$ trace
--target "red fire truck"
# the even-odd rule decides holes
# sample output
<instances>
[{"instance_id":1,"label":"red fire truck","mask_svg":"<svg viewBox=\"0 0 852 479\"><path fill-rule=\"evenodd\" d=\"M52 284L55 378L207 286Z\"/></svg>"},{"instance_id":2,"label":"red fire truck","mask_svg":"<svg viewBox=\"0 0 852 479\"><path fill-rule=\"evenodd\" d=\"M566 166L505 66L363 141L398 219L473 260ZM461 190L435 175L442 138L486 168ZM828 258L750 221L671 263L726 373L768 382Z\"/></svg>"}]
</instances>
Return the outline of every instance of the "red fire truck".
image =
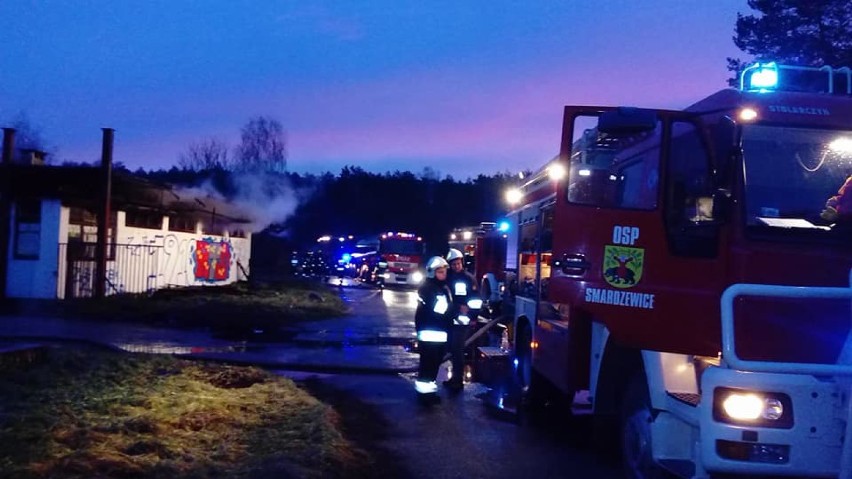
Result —
<instances>
[{"instance_id":1,"label":"red fire truck","mask_svg":"<svg viewBox=\"0 0 852 479\"><path fill-rule=\"evenodd\" d=\"M852 478L852 432L852 337L850 333L850 269L852 265L852 225L834 205L842 204L840 188L852 172L852 76L849 69L789 67L772 63L753 65L743 73L740 88L720 91L681 111L592 106L565 106L561 153L513 193L518 205L508 216L507 291L513 304L515 373L530 403L563 398L577 410L585 408L594 414L595 434L620 444L629 478L661 477L664 470L681 477L706 478L716 474Z\"/></svg>"},{"instance_id":2,"label":"red fire truck","mask_svg":"<svg viewBox=\"0 0 852 479\"><path fill-rule=\"evenodd\" d=\"M487 308L482 312L486 318L492 314L499 313L499 309L502 298L507 240L508 236L509 222L504 220L498 223L494 222L482 222L476 226L462 227L456 228L450 233L448 243L450 248L455 248L462 252L464 256L465 269L472 273L477 280L481 297L486 302Z\"/></svg>"},{"instance_id":3,"label":"red fire truck","mask_svg":"<svg viewBox=\"0 0 852 479\"><path fill-rule=\"evenodd\" d=\"M371 252L357 258L361 263L361 278L368 281L384 285L394 285L416 287L424 280L424 274L421 267L423 262L424 244L421 237L414 234L402 232L387 232L370 239L357 242L360 247L372 247Z\"/></svg>"}]
</instances>

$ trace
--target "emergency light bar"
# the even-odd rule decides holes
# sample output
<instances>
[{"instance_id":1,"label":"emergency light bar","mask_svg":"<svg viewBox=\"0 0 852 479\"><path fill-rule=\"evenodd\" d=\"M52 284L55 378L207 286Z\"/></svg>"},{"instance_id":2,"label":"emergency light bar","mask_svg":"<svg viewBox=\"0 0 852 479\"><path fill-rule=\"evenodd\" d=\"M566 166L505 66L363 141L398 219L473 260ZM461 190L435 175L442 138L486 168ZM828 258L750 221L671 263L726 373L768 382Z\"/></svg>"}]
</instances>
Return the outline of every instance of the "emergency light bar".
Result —
<instances>
[{"instance_id":1,"label":"emergency light bar","mask_svg":"<svg viewBox=\"0 0 852 479\"><path fill-rule=\"evenodd\" d=\"M764 92L776 89L778 82L778 66L775 62L763 63L756 63L744 69L740 76L740 90L747 91L757 91Z\"/></svg>"},{"instance_id":2,"label":"emergency light bar","mask_svg":"<svg viewBox=\"0 0 852 479\"><path fill-rule=\"evenodd\" d=\"M820 93L852 95L852 71L849 67L833 68L829 66L817 67L806 67L778 64L774 62L752 64L743 70L740 76L740 90L763 93L773 91L794 91Z\"/></svg>"},{"instance_id":3,"label":"emergency light bar","mask_svg":"<svg viewBox=\"0 0 852 479\"><path fill-rule=\"evenodd\" d=\"M381 235L383 239L390 238L416 238L419 242L422 238L410 233L400 232L389 232Z\"/></svg>"}]
</instances>

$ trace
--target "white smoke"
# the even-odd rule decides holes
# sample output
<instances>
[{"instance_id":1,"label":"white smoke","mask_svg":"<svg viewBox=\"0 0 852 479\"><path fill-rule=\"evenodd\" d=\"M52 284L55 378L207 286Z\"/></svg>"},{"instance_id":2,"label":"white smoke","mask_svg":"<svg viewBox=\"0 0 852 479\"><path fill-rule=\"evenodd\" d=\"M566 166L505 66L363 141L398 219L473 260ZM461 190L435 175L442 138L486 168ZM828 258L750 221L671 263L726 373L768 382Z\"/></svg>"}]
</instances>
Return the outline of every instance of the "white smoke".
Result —
<instances>
[{"instance_id":1,"label":"white smoke","mask_svg":"<svg viewBox=\"0 0 852 479\"><path fill-rule=\"evenodd\" d=\"M231 202L240 209L247 212L252 222L249 228L253 233L262 231L272 224L283 224L289 217L293 215L300 202L300 195L294 190L286 176L280 174L246 171L233 173L232 182L237 192Z\"/></svg>"},{"instance_id":2,"label":"white smoke","mask_svg":"<svg viewBox=\"0 0 852 479\"><path fill-rule=\"evenodd\" d=\"M243 229L256 233L262 231L272 224L283 224L295 211L304 195L293 188L285 175L252 171L231 172L230 182L236 193L229 199L218 191L211 180L207 180L199 186L191 188L177 188L173 191L184 201L192 201L197 198L208 209L212 206L205 203L205 199L212 199L219 203L219 213L230 217L250 220L250 224L239 226Z\"/></svg>"}]
</instances>

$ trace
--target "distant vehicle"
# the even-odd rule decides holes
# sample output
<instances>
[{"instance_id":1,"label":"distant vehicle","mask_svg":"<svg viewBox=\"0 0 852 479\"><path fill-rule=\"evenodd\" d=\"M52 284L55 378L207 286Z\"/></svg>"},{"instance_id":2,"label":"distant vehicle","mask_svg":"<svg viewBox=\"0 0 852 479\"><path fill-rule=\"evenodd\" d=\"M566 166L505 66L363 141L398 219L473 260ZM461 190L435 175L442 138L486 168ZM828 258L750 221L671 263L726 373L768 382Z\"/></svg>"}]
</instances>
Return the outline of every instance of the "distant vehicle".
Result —
<instances>
[{"instance_id":1,"label":"distant vehicle","mask_svg":"<svg viewBox=\"0 0 852 479\"><path fill-rule=\"evenodd\" d=\"M291 265L295 276L307 278L319 278L329 276L331 269L331 264L327 254L323 250L315 249L316 250L298 251L293 252L291 260Z\"/></svg>"},{"instance_id":2,"label":"distant vehicle","mask_svg":"<svg viewBox=\"0 0 852 479\"><path fill-rule=\"evenodd\" d=\"M466 270L473 274L477 281L480 294L486 305L481 314L487 317L493 314L498 314L502 298L507 240L507 235L509 223L505 220L498 223L492 222L482 222L478 225L474 226L455 228L450 234L448 241L449 247L457 249L462 252L464 256L463 260Z\"/></svg>"},{"instance_id":3,"label":"distant vehicle","mask_svg":"<svg viewBox=\"0 0 852 479\"><path fill-rule=\"evenodd\" d=\"M490 222L483 222L475 226L460 227L453 229L450 234L448 242L449 248L453 248L462 252L463 256L464 269L471 273L475 273L476 249L477 239L487 232L494 229L496 223Z\"/></svg>"},{"instance_id":4,"label":"distant vehicle","mask_svg":"<svg viewBox=\"0 0 852 479\"><path fill-rule=\"evenodd\" d=\"M367 251L357 257L359 273L358 277L364 281L384 285L417 287L424 279L422 264L424 260L424 244L421 237L414 234L402 232L387 232L372 238L365 239L358 242L359 246Z\"/></svg>"}]
</instances>

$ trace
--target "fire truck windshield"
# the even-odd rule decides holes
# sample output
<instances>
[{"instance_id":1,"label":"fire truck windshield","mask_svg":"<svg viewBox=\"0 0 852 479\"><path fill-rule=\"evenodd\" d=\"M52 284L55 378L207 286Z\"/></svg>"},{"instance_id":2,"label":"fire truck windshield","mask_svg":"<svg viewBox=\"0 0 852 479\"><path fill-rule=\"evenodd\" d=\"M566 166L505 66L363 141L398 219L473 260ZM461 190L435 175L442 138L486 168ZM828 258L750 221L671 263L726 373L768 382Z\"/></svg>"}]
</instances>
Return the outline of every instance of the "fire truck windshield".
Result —
<instances>
[{"instance_id":1,"label":"fire truck windshield","mask_svg":"<svg viewBox=\"0 0 852 479\"><path fill-rule=\"evenodd\" d=\"M414 239L392 238L387 238L380 241L380 253L387 253L407 255L421 255L422 253L423 243Z\"/></svg>"},{"instance_id":2,"label":"fire truck windshield","mask_svg":"<svg viewBox=\"0 0 852 479\"><path fill-rule=\"evenodd\" d=\"M852 187L847 191L846 208L839 192L852 172L852 131L825 130L757 125L745 125L743 133L743 158L745 166L745 202L747 226L799 235L821 235L845 223L852 223Z\"/></svg>"}]
</instances>

